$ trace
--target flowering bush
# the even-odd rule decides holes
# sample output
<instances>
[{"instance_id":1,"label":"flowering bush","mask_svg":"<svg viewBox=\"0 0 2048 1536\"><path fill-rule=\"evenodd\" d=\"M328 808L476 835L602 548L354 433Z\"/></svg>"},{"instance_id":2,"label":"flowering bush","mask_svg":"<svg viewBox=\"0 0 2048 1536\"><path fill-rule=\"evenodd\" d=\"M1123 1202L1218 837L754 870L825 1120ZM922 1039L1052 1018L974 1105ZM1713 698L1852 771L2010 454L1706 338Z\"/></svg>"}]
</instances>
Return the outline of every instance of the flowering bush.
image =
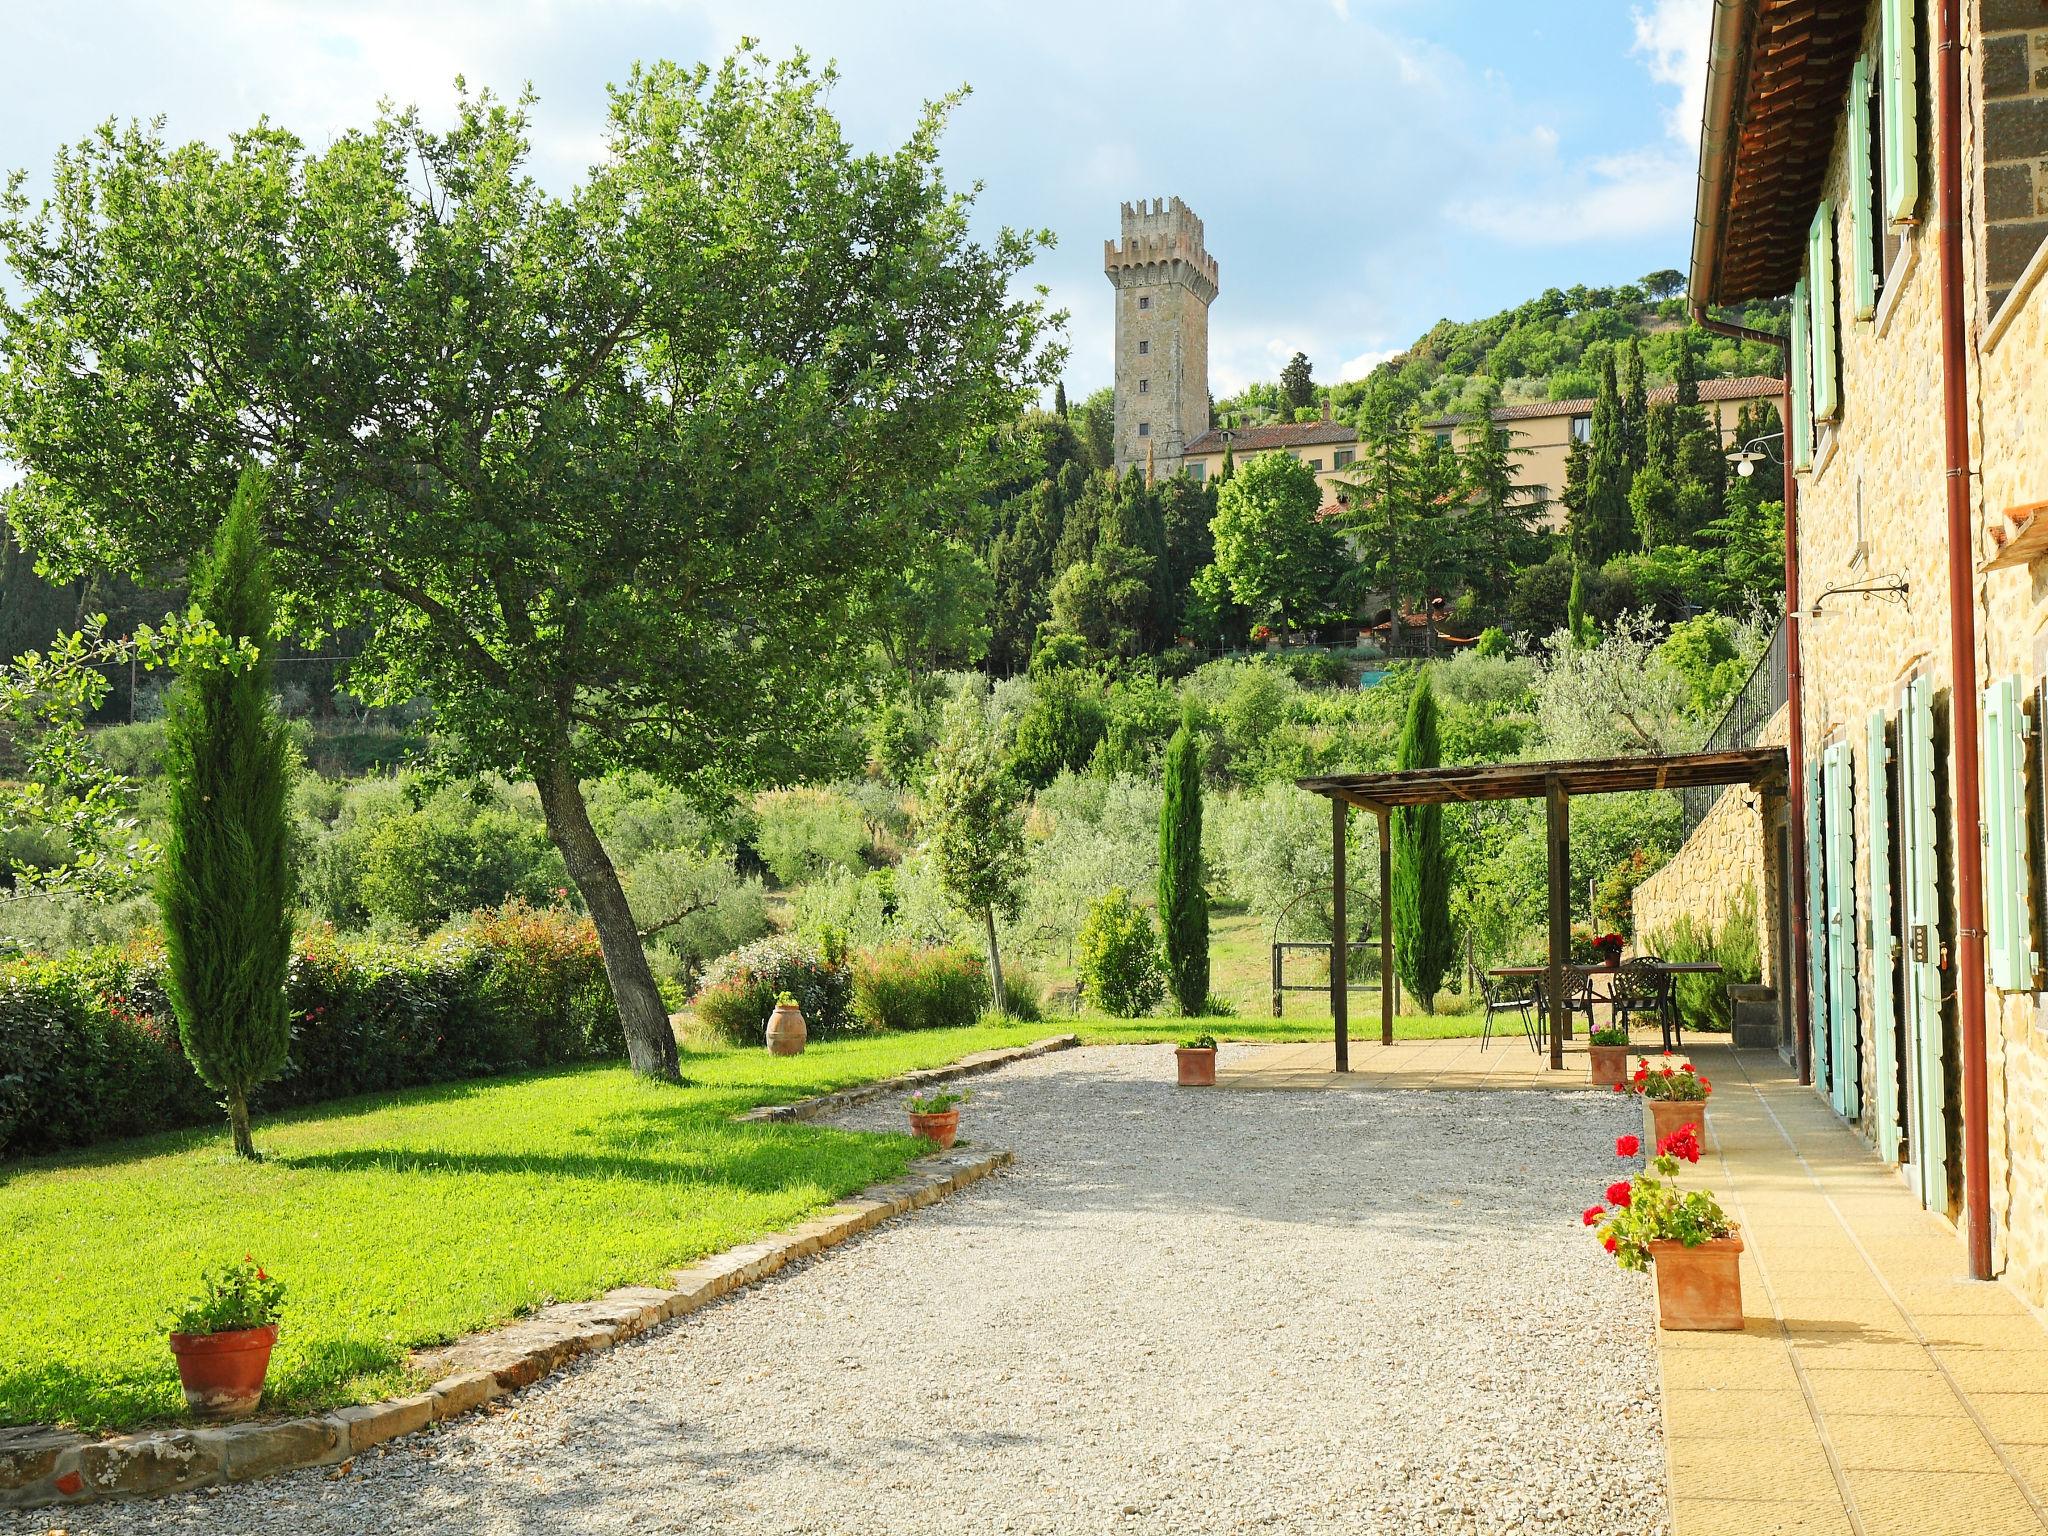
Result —
<instances>
[{"instance_id":1,"label":"flowering bush","mask_svg":"<svg viewBox=\"0 0 2048 1536\"><path fill-rule=\"evenodd\" d=\"M1680 1061L1674 1066L1672 1057L1666 1052L1657 1068L1653 1068L1647 1058L1642 1058L1629 1078L1615 1086L1615 1092L1632 1092L1650 1099L1683 1102L1704 1102L1713 1090L1710 1081L1697 1073L1691 1061Z\"/></svg>"},{"instance_id":2,"label":"flowering bush","mask_svg":"<svg viewBox=\"0 0 2048 1536\"><path fill-rule=\"evenodd\" d=\"M171 1331L188 1334L210 1334L264 1327L279 1321L285 1288L247 1253L242 1261L202 1273L199 1294L173 1311L170 1321Z\"/></svg>"},{"instance_id":3,"label":"flowering bush","mask_svg":"<svg viewBox=\"0 0 2048 1536\"><path fill-rule=\"evenodd\" d=\"M816 1040L845 1035L857 1027L852 1013L853 971L841 945L830 937L820 949L790 938L772 937L754 942L716 960L708 969L693 1005L698 1021L727 1042L739 1045L761 1045L768 1016L783 993L794 995L804 1015L809 1039Z\"/></svg>"},{"instance_id":4,"label":"flowering bush","mask_svg":"<svg viewBox=\"0 0 2048 1536\"><path fill-rule=\"evenodd\" d=\"M1658 1142L1652 1170L1608 1185L1604 1203L1588 1207L1582 1214L1583 1225L1596 1228L1603 1246L1623 1268L1642 1271L1650 1260L1651 1241L1678 1241L1688 1248L1733 1235L1735 1228L1709 1190L1680 1191L1674 1182L1681 1161L1697 1164L1700 1152L1696 1126L1688 1123ZM1616 1142L1617 1157L1628 1158L1637 1155L1641 1144L1636 1136L1622 1136Z\"/></svg>"}]
</instances>

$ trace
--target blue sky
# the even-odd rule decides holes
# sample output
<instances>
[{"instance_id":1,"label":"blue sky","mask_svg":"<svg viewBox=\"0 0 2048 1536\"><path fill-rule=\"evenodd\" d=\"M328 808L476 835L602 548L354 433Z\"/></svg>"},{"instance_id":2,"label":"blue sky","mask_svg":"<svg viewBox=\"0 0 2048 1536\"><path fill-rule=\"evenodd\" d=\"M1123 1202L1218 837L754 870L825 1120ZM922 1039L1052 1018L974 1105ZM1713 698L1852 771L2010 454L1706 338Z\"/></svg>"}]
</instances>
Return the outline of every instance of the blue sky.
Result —
<instances>
[{"instance_id":1,"label":"blue sky","mask_svg":"<svg viewBox=\"0 0 2048 1536\"><path fill-rule=\"evenodd\" d=\"M1685 263L1709 0L1154 0L1136 5L839 0L100 0L90 5L25 7L9 20L9 91L0 97L0 168L27 168L40 186L54 150L106 116L165 116L172 137L219 140L264 112L314 142L367 119L386 94L445 118L455 74L509 93L530 81L538 92L536 174L564 189L599 152L604 89L637 58L718 56L747 33L778 54L799 47L841 66L835 103L858 142L878 148L901 140L922 102L964 83L974 88L946 140L949 177L983 182L984 221L1051 228L1060 242L1037 271L1071 319L1068 386L1077 396L1108 382L1111 310L1100 254L1125 199L1179 194L1202 216L1223 281L1212 315L1212 388L1219 395L1276 372L1298 347L1324 379L1355 376L1442 317L1473 319L1556 285L1614 283Z\"/></svg>"}]
</instances>

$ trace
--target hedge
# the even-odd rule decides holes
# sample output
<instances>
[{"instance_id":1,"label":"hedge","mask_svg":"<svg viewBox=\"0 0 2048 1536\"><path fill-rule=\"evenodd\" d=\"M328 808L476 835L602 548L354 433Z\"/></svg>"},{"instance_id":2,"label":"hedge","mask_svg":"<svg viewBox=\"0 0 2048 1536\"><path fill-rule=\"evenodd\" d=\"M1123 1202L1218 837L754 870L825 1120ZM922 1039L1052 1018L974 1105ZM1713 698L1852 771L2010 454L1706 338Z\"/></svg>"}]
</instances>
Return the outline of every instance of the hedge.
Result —
<instances>
[{"instance_id":1,"label":"hedge","mask_svg":"<svg viewBox=\"0 0 2048 1536\"><path fill-rule=\"evenodd\" d=\"M980 956L954 947L921 948L905 944L890 944L859 954L854 961L853 1010L862 1027L873 1030L918 1030L967 1026L976 1023L990 1002L990 989Z\"/></svg>"},{"instance_id":2,"label":"hedge","mask_svg":"<svg viewBox=\"0 0 2048 1536\"><path fill-rule=\"evenodd\" d=\"M325 929L301 937L287 982L294 1034L286 1070L252 1097L258 1113L355 1094L624 1055L624 1043L594 930L585 917L516 905L473 917L451 935L423 947L338 938ZM211 1121L221 1112L184 1057L163 985L162 950L142 945L0 965L0 1157L42 1152Z\"/></svg>"}]
</instances>

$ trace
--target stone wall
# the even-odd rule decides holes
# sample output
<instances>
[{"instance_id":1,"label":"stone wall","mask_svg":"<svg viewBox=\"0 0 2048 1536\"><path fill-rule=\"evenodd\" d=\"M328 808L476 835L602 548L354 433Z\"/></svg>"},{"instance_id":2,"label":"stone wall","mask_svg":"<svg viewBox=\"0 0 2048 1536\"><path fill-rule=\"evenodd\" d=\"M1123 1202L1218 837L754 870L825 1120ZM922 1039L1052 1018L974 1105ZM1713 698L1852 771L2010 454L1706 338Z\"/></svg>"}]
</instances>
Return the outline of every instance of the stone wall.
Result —
<instances>
[{"instance_id":1,"label":"stone wall","mask_svg":"<svg viewBox=\"0 0 2048 1536\"><path fill-rule=\"evenodd\" d=\"M1745 786L1732 786L1722 793L1676 856L1634 892L1632 912L1638 947L1651 949L1657 937L1671 933L1682 915L1717 932L1742 908L1746 890L1754 906L1764 983L1783 993L1778 956L1779 903L1782 895L1775 848L1783 811L1783 800L1769 801ZM1787 738L1787 712L1782 706L1766 723L1756 745L1783 745Z\"/></svg>"},{"instance_id":2,"label":"stone wall","mask_svg":"<svg viewBox=\"0 0 2048 1536\"><path fill-rule=\"evenodd\" d=\"M1872 710L1895 715L1905 683L1926 676L1941 703L1952 698L1938 273L1931 153L1923 156L1918 221L1904 229L1874 316L1855 318L1849 265L1854 250L1844 134L1836 134L1825 191L1837 210L1840 406L1834 420L1820 424L1812 469L1800 475L1798 556L1806 618L1800 623L1807 761L1846 741L1854 761L1855 872L1864 1132L1870 1136L1873 987L1894 984L1899 959L1869 952L1871 876L1866 828L1883 765L1868 762L1866 729ZM2011 32L1999 25L2039 0L1983 0L1965 7L1965 216L1966 322L1976 558L1993 553L1987 525L2005 522L2005 509L2048 499L2048 288L2036 259L2015 280L1989 209L1996 173L2011 162L1997 142L1986 153L1987 110L2013 98ZM1991 1178L1995 1265L2035 1304L2048 1304L2048 1047L2041 994L1991 991L1987 1000ZM1979 633L1975 684L2017 673L2033 687L2048 655L2048 562L1978 573L1973 594ZM1648 889L1653 910L1669 911L1689 885L1701 901L1720 870L1743 856L1745 831L1702 828L1703 838ZM1951 853L1944 849L1940 883L1947 929L1982 926L1982 915L1957 910ZM1960 1123L1956 1026L1952 1009L1946 1021L1949 1125ZM1935 68L1927 6L1920 7L1922 69ZM1844 589L1904 582L1904 600ZM1937 1214L1954 1221L1961 1202L1960 1170L1951 1165L1954 1204ZM2038 825L2028 840L2032 859L2048 857ZM1877 6L1872 5L1865 46L1875 46ZM1953 804L1953 759L1941 815Z\"/></svg>"},{"instance_id":3,"label":"stone wall","mask_svg":"<svg viewBox=\"0 0 2048 1536\"><path fill-rule=\"evenodd\" d=\"M1985 273L1988 306L1996 312L2048 240L2048 0L1981 0L1984 171L1983 184L1986 225Z\"/></svg>"}]
</instances>

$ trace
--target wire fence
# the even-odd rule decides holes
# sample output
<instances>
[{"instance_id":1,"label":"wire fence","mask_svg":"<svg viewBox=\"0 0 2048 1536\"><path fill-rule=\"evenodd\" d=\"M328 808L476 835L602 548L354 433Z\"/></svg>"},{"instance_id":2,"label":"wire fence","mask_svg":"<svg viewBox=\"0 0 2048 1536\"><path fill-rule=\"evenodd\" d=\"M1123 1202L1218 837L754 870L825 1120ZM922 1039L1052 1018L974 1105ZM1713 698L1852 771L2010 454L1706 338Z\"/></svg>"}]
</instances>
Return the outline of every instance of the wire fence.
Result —
<instances>
[{"instance_id":1,"label":"wire fence","mask_svg":"<svg viewBox=\"0 0 2048 1536\"><path fill-rule=\"evenodd\" d=\"M1788 700L1788 676L1787 623L1781 618L1765 649L1722 718L1703 745L1705 751L1735 750L1755 746L1768 722ZM1729 786L1721 785L1680 789L1683 838L1689 838Z\"/></svg>"}]
</instances>

